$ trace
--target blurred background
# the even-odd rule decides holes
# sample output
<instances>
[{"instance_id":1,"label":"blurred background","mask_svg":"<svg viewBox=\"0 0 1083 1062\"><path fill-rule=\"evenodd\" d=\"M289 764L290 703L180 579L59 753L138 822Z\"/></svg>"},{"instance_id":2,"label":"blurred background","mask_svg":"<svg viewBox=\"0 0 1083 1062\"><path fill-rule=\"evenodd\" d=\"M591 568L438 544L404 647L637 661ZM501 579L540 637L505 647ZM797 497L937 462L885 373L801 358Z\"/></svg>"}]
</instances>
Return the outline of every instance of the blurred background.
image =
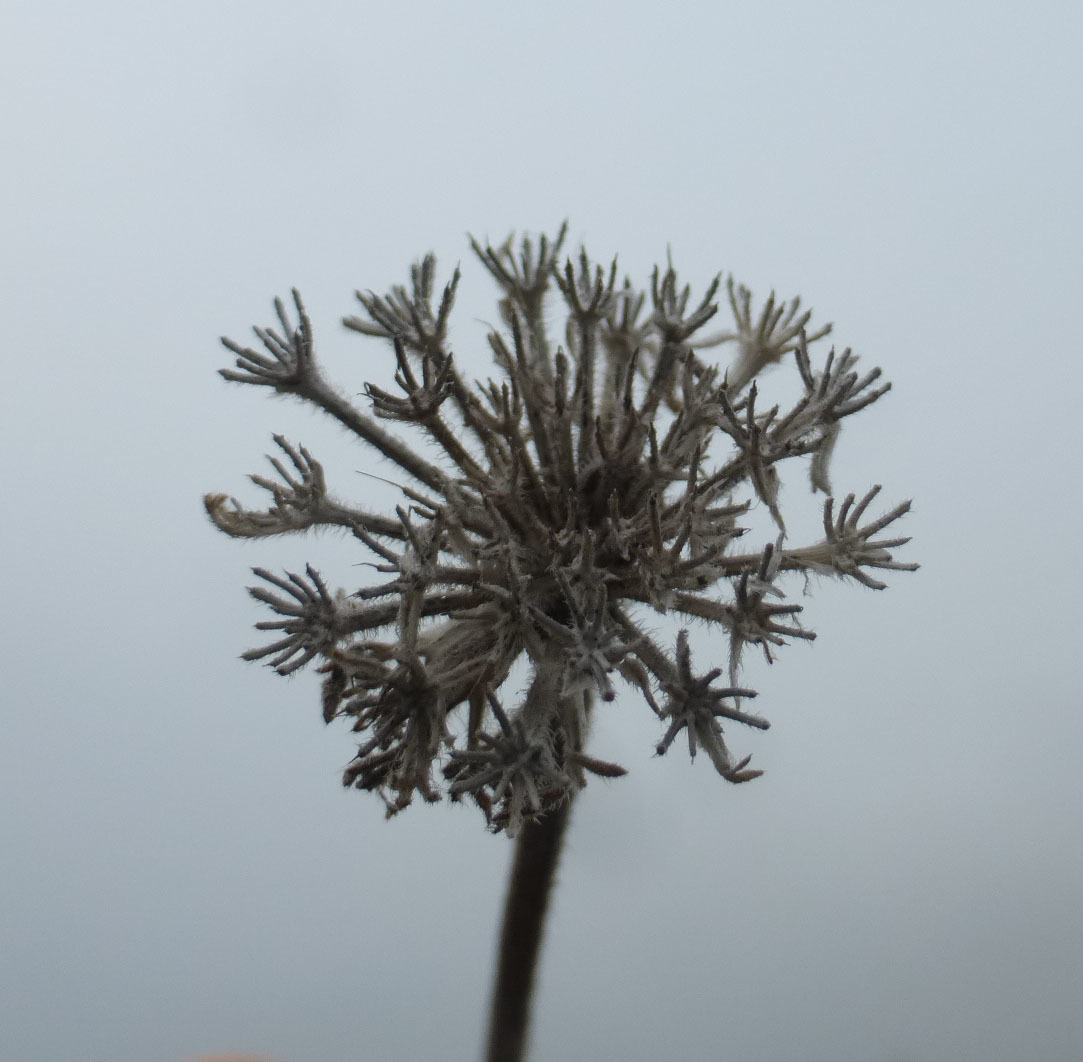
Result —
<instances>
[{"instance_id":1,"label":"blurred background","mask_svg":"<svg viewBox=\"0 0 1083 1062\"><path fill-rule=\"evenodd\" d=\"M340 495L390 509L389 467L309 409L222 381L220 334L243 340L293 285L303 291L327 371L347 394L392 375L385 347L342 330L357 288L387 291L426 250L464 271L452 338L463 371L485 377L495 293L466 240L570 227L569 239L643 283L667 251L696 294L722 269L758 294L797 295L896 387L844 430L832 471L838 493L884 484L882 509L913 497L903 558L923 565L882 592L830 582L791 585L818 640L783 650L774 668L749 655L745 676L773 730L730 735L766 777L734 789L702 758L652 755L660 727L632 691L598 711L594 751L631 769L624 780L592 783L577 806L540 973L533 1060L742 1058L745 1062L1075 1062L1083 1056L1078 551L1080 516L1078 296L1081 270L1080 6L1064 3L545 3L71 3L8 0L0 49L5 350L0 422L4 450L3 739L0 749L0 1057L27 1062L170 1062L212 1052L255 1052L285 1062L479 1058L509 842L487 834L476 808L416 806L388 823L377 798L339 787L355 745L344 727L321 724L316 675L285 680L237 655L258 642L250 566L298 570L308 561L349 589L372 577L353 543L332 537L234 542L213 530L200 505L206 490L263 503L245 474L265 470L274 431L310 448ZM816 534L819 506L798 473L784 503L797 542ZM723 639L694 630L696 660L725 659ZM764 381L786 391L791 366Z\"/></svg>"}]
</instances>

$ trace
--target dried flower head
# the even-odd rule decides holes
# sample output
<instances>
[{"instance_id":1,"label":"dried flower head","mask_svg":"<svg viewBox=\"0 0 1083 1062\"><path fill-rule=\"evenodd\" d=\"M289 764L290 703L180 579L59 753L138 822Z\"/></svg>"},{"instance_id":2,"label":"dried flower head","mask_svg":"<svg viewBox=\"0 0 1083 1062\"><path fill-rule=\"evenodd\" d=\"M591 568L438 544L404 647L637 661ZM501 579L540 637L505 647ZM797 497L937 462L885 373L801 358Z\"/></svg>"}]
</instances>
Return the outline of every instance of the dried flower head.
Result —
<instances>
[{"instance_id":1,"label":"dried flower head","mask_svg":"<svg viewBox=\"0 0 1083 1062\"><path fill-rule=\"evenodd\" d=\"M876 536L908 510L908 502L863 523L877 490L824 504L824 540L802 548L789 548L779 500L780 466L794 458L810 456L812 488L828 493L828 464L842 421L888 391L878 368L861 375L849 350L814 368L808 345L830 329L807 330L810 314L770 299L755 321L748 290L727 283L736 328L697 342L697 334L717 313L718 276L696 302L671 267L655 270L647 293L589 259L585 250L561 264L564 228L555 239L472 247L500 288L503 329L488 336L499 377L471 387L459 374L448 340L448 322L460 278L457 270L434 304L435 260L431 255L412 268L410 282L383 297L358 292L364 316L345 319L347 328L388 341L395 355L397 392L366 384L372 414L361 411L328 383L315 356L312 326L295 290L296 324L277 300L278 329L256 329L261 351L222 340L237 360L222 376L312 402L396 464L411 480L393 517L370 512L330 496L321 466L306 449L276 436L275 478L251 477L272 499L267 510L253 511L219 493L205 497L206 509L218 528L235 537L257 537L324 527L347 529L370 551L386 581L351 593L332 592L314 569L282 577L255 568L264 584L249 591L277 615L256 627L277 634L272 643L244 654L288 675L316 659L323 677L323 718L349 718L362 743L344 775L345 785L378 791L393 814L419 794L426 800L472 798L492 826L514 834L523 823L570 799L591 773L612 778L625 770L585 752L594 697L612 701L618 678L636 688L662 722L661 755L684 730L692 756L702 747L724 779L743 783L761 774L733 756L723 735L723 721L767 729L766 721L741 707L756 692L737 685L743 649L756 644L767 658L790 638L812 639L777 582L782 571L829 573L882 589L870 569L914 570L890 553L908 539ZM647 610L721 625L729 635L728 685L718 685L719 667L697 675L684 629L671 649L648 631L639 615ZM763 408L756 377L791 352L805 391L792 409ZM757 500L777 525L777 538L751 553L738 550L746 513ZM510 709L500 697L511 668L525 653L532 673L522 704ZM384 425L394 421L426 436L447 458L435 464ZM554 293L568 309L564 343L554 349L545 322ZM700 349L730 342L737 352L728 372L701 359Z\"/></svg>"}]
</instances>

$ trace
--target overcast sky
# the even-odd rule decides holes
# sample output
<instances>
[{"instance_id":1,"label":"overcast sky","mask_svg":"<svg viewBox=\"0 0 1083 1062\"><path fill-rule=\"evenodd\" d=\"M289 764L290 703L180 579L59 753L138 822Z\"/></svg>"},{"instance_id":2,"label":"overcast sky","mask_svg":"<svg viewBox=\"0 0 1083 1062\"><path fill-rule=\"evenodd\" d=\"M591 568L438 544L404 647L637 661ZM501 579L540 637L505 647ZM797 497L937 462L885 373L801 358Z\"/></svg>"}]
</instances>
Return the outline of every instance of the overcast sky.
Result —
<instances>
[{"instance_id":1,"label":"overcast sky","mask_svg":"<svg viewBox=\"0 0 1083 1062\"><path fill-rule=\"evenodd\" d=\"M492 286L469 256L467 237L553 230L569 217L571 238L643 281L667 252L698 292L721 269L765 294L799 295L896 388L844 430L833 472L840 493L882 483L885 504L913 497L905 557L923 564L881 593L836 583L814 583L803 618L820 635L746 671L773 730L732 736L767 774L734 789L702 759L652 756L659 725L632 693L598 712L595 747L631 769L626 779L591 785L577 804L542 967L532 1062L739 1058L746 1062L1076 1062L1083 1057L1083 895L1079 576L1080 496L1081 9L1077 3L580 3L66 2L7 0L0 39L4 365L0 420L4 451L3 738L0 750L0 1056L22 1062L173 1062L216 1049L257 1051L282 1062L389 1062L478 1059L509 843L486 833L476 809L418 806L387 823L375 796L342 791L339 774L355 748L345 726L322 726L315 675L286 681L237 655L257 642L249 567L317 567L351 589L367 578L357 548L334 538L236 543L213 530L200 508L205 490L258 500L248 481L279 431L313 450L338 493L389 508L396 498L356 471L387 468L309 410L220 380L222 333L242 339L295 284L304 292L327 368L347 393L388 371L384 348L340 329L356 288L386 290L428 249L465 272L453 334L457 358L476 375L487 374L486 322L496 318ZM797 530L815 528L817 503L799 482L787 497ZM697 660L725 657L721 640L695 631Z\"/></svg>"}]
</instances>

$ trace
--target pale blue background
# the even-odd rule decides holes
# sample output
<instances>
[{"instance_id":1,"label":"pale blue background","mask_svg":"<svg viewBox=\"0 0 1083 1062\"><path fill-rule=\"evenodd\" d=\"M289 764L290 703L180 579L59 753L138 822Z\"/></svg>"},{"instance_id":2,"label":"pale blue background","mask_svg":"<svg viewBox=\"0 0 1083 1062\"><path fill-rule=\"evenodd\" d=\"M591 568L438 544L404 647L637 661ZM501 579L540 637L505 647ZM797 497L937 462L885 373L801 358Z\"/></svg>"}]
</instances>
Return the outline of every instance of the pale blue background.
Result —
<instances>
[{"instance_id":1,"label":"pale blue background","mask_svg":"<svg viewBox=\"0 0 1083 1062\"><path fill-rule=\"evenodd\" d=\"M759 293L800 294L897 387L844 433L834 472L841 491L883 483L885 502L915 497L908 556L924 565L882 594L836 584L816 585L804 616L821 638L748 670L773 731L732 736L768 775L736 790L684 756L651 757L659 727L631 693L600 713L596 747L632 769L626 780L592 785L578 806L543 967L533 1060L735 1059L745 1062L1077 1062L1083 1055L1079 546L1081 9L1077 3L548 3L6 2L0 42L3 311L3 730L0 758L0 1057L15 1062L171 1062L212 1049L258 1050L284 1062L477 1059L508 846L470 810L419 807L386 824L376 799L340 790L338 774L354 748L344 727L322 727L313 676L286 682L236 656L254 642L249 565L296 569L308 559L348 586L366 577L355 548L340 540L229 542L204 520L199 495L214 489L257 500L247 480L278 430L310 446L340 491L387 506L394 495L354 470L389 471L315 414L220 381L219 333L241 338L293 284L304 290L329 369L348 392L388 371L383 349L339 329L356 287L384 290L426 249L466 269L454 338L461 362L483 375L494 300L464 237L571 225L571 235L642 280L667 248L698 291L717 269L732 270ZM788 500L798 534L816 526L800 483ZM721 640L696 631L698 658L723 653Z\"/></svg>"}]
</instances>

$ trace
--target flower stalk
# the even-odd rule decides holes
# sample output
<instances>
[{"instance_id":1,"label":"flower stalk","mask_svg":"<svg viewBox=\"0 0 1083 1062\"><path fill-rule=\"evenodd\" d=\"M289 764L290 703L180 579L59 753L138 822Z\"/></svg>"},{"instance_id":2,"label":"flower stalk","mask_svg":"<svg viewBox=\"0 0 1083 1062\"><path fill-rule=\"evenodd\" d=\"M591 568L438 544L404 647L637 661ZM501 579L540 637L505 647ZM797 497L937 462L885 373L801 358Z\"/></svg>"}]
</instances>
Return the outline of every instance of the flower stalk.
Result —
<instances>
[{"instance_id":1,"label":"flower stalk","mask_svg":"<svg viewBox=\"0 0 1083 1062\"><path fill-rule=\"evenodd\" d=\"M555 876L572 806L569 802L524 825L515 842L516 847L509 879L492 995L486 1062L519 1062L525 1056L530 1020L530 1010L543 933Z\"/></svg>"}]
</instances>

